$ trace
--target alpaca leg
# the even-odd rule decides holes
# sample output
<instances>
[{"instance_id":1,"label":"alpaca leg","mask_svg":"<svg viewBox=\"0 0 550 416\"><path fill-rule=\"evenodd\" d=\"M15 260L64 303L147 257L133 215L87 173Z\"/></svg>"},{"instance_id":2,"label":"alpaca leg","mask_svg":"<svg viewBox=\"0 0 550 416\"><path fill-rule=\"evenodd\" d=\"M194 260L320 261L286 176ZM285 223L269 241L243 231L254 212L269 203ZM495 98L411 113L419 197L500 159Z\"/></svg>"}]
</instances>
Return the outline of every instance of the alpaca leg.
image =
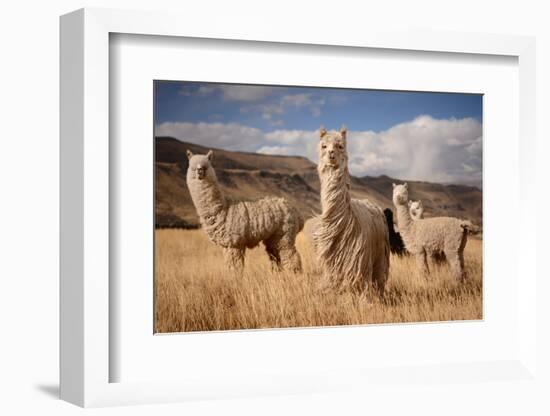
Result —
<instances>
[{"instance_id":1,"label":"alpaca leg","mask_svg":"<svg viewBox=\"0 0 550 416\"><path fill-rule=\"evenodd\" d=\"M445 256L451 268L452 274L456 281L463 281L466 277L465 273L464 260L464 250L467 240L467 232L468 231L464 230L461 236L461 240L457 249L453 249L452 246L445 250Z\"/></svg>"},{"instance_id":2,"label":"alpaca leg","mask_svg":"<svg viewBox=\"0 0 550 416\"><path fill-rule=\"evenodd\" d=\"M312 252L316 255L317 250L315 236L315 232L319 226L319 218L315 217L308 219L305 223L303 231Z\"/></svg>"},{"instance_id":3,"label":"alpaca leg","mask_svg":"<svg viewBox=\"0 0 550 416\"><path fill-rule=\"evenodd\" d=\"M457 252L453 253L446 253L447 258L450 266L453 277L458 281L462 281L464 277L463 266L463 259L461 259L461 255Z\"/></svg>"},{"instance_id":4,"label":"alpaca leg","mask_svg":"<svg viewBox=\"0 0 550 416\"><path fill-rule=\"evenodd\" d=\"M265 241L264 242L265 248L272 266L272 270L275 271L280 271L281 269L281 255L279 250L277 246L273 241L267 240Z\"/></svg>"},{"instance_id":5,"label":"alpaca leg","mask_svg":"<svg viewBox=\"0 0 550 416\"><path fill-rule=\"evenodd\" d=\"M459 253L459 261L461 272L462 281L463 279L464 281L467 277L465 270L464 259L464 250L467 242L468 234L467 230L464 230L463 237L462 235L461 246L460 244L458 255Z\"/></svg>"},{"instance_id":6,"label":"alpaca leg","mask_svg":"<svg viewBox=\"0 0 550 416\"><path fill-rule=\"evenodd\" d=\"M431 271L432 270L433 271L436 267L446 263L446 259L445 256L443 252L435 251L429 251L431 252L427 252L428 262Z\"/></svg>"},{"instance_id":7,"label":"alpaca leg","mask_svg":"<svg viewBox=\"0 0 550 416\"><path fill-rule=\"evenodd\" d=\"M422 252L416 254L416 257L417 267L420 272L424 277L428 277L429 275L429 271L427 261L426 251L422 251Z\"/></svg>"},{"instance_id":8,"label":"alpaca leg","mask_svg":"<svg viewBox=\"0 0 550 416\"><path fill-rule=\"evenodd\" d=\"M464 254L462 250L460 253L459 251L459 261L461 272L461 276L462 280L465 280L467 277L465 269L464 260Z\"/></svg>"},{"instance_id":9,"label":"alpaca leg","mask_svg":"<svg viewBox=\"0 0 550 416\"><path fill-rule=\"evenodd\" d=\"M389 258L385 257L380 257L376 262L374 266L373 273L373 278L372 282L373 288L377 291L379 296L383 296L385 289L385 285L387 281L389 273Z\"/></svg>"},{"instance_id":10,"label":"alpaca leg","mask_svg":"<svg viewBox=\"0 0 550 416\"><path fill-rule=\"evenodd\" d=\"M245 249L235 248L224 248L224 256L227 264L229 268L232 272L238 272L238 273L242 272L244 265L244 259Z\"/></svg>"},{"instance_id":11,"label":"alpaca leg","mask_svg":"<svg viewBox=\"0 0 550 416\"><path fill-rule=\"evenodd\" d=\"M435 252L430 251L426 251L426 256L427 262L429 269L433 271L435 269L436 263L436 256Z\"/></svg>"},{"instance_id":12,"label":"alpaca leg","mask_svg":"<svg viewBox=\"0 0 550 416\"><path fill-rule=\"evenodd\" d=\"M441 251L440 251L433 253L433 259L435 263L436 264L440 265L446 263L446 257L445 252Z\"/></svg>"},{"instance_id":13,"label":"alpaca leg","mask_svg":"<svg viewBox=\"0 0 550 416\"><path fill-rule=\"evenodd\" d=\"M302 270L301 258L295 247L295 234L287 234L274 243L277 249L280 254L280 258L282 269L296 273L300 273Z\"/></svg>"},{"instance_id":14,"label":"alpaca leg","mask_svg":"<svg viewBox=\"0 0 550 416\"><path fill-rule=\"evenodd\" d=\"M446 254L451 270L453 276L456 281L463 281L466 277L464 263L464 254L462 250L457 252L451 253Z\"/></svg>"},{"instance_id":15,"label":"alpaca leg","mask_svg":"<svg viewBox=\"0 0 550 416\"><path fill-rule=\"evenodd\" d=\"M301 259L299 254L294 246L286 248L280 250L281 261L284 269L296 273L302 272L302 268Z\"/></svg>"}]
</instances>

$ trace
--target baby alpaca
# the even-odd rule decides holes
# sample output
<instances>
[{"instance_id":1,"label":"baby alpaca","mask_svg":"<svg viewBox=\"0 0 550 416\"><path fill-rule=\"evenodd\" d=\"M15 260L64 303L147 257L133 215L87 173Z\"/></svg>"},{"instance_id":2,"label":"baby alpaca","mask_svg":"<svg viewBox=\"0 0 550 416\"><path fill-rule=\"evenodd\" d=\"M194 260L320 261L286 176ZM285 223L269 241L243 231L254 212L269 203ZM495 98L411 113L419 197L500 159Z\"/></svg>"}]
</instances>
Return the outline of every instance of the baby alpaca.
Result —
<instances>
[{"instance_id":1,"label":"baby alpaca","mask_svg":"<svg viewBox=\"0 0 550 416\"><path fill-rule=\"evenodd\" d=\"M348 157L346 147L347 130L343 127L340 132L335 131L329 132L321 128L318 146L319 160L318 169L321 185L321 201L322 213L309 221L306 233L316 254L317 261L322 271L324 284L337 289L348 287L364 293L371 285L382 294L388 277L389 265L389 246L388 229L383 212L379 207L367 200L352 199L350 192L350 177L348 169Z\"/></svg>"},{"instance_id":2,"label":"baby alpaca","mask_svg":"<svg viewBox=\"0 0 550 416\"><path fill-rule=\"evenodd\" d=\"M410 214L412 219L416 221L424 218L424 208L421 200L416 201L409 201L408 205ZM432 256L428 255L428 259L432 260L432 264L441 264L446 262L445 253L443 252L434 252L430 255Z\"/></svg>"},{"instance_id":3,"label":"baby alpaca","mask_svg":"<svg viewBox=\"0 0 550 416\"><path fill-rule=\"evenodd\" d=\"M424 208L421 200L417 200L419 201L409 201L409 212L413 220L423 219L424 217Z\"/></svg>"},{"instance_id":4,"label":"baby alpaca","mask_svg":"<svg viewBox=\"0 0 550 416\"><path fill-rule=\"evenodd\" d=\"M416 257L418 268L426 277L429 273L427 258L438 254L443 253L452 270L453 276L461 282L465 277L464 270L464 250L467 240L468 229L471 225L471 222L449 217L441 217L413 220L408 209L408 187L406 183L402 185L393 185L393 201L397 211L398 225L406 247L409 252Z\"/></svg>"},{"instance_id":5,"label":"baby alpaca","mask_svg":"<svg viewBox=\"0 0 550 416\"><path fill-rule=\"evenodd\" d=\"M253 248L262 241L274 267L278 270L282 268L296 272L301 272L301 260L295 246L295 237L303 229L304 220L300 213L285 198L267 197L251 202L245 201L231 202L226 199L219 186L215 172L211 164L213 152L209 151L206 155L194 155L188 149L189 167L187 173L187 184L203 229L213 243L222 247L228 266L235 271L241 271L244 265L244 256L246 248Z\"/></svg>"}]
</instances>

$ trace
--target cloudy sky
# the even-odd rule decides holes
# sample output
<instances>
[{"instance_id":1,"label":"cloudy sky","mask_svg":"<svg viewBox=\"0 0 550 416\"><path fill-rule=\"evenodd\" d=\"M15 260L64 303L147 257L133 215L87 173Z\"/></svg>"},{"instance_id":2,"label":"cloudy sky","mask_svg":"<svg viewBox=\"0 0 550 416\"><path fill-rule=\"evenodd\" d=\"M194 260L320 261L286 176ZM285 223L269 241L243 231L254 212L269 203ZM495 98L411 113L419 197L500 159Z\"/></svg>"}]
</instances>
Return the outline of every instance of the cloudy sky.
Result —
<instances>
[{"instance_id":1,"label":"cloudy sky","mask_svg":"<svg viewBox=\"0 0 550 416\"><path fill-rule=\"evenodd\" d=\"M338 129L344 123L348 128L348 148L351 174L358 176L377 176L383 174L396 178L437 182L470 184L481 188L482 150L482 96L473 94L432 93L321 88L259 86L181 82L155 81L155 135L169 136L203 145L233 150L275 154L304 156L317 163L316 145L318 140L318 130L321 124L328 129Z\"/></svg>"}]
</instances>

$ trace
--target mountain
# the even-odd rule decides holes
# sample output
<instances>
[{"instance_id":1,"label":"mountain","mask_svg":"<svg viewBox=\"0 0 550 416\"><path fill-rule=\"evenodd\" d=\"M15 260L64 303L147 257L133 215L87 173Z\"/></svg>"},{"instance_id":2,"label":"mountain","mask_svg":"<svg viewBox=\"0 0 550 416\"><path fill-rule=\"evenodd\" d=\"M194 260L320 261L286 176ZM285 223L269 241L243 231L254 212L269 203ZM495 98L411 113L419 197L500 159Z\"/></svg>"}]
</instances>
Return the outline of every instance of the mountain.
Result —
<instances>
[{"instance_id":1,"label":"mountain","mask_svg":"<svg viewBox=\"0 0 550 416\"><path fill-rule=\"evenodd\" d=\"M222 189L229 198L243 200L251 200L266 196L283 196L295 204L306 217L320 212L319 193L319 181L315 164L303 157L295 156L283 156L231 151L213 148L214 152L213 164ZM174 227L195 228L200 224L186 185L185 179L188 166L186 150L204 154L210 149L196 144L183 142L170 137L157 137L155 145L155 210L157 227ZM416 181L407 181L409 185L409 197L413 200L422 199L425 209L425 217L438 216L450 216L468 219L477 224L482 225L482 191L476 187L461 185L448 185ZM392 197L392 183L402 183L403 180L391 178L385 175L377 177L352 177L351 186L352 196L356 198L367 198L376 203L382 208L393 208Z\"/></svg>"}]
</instances>

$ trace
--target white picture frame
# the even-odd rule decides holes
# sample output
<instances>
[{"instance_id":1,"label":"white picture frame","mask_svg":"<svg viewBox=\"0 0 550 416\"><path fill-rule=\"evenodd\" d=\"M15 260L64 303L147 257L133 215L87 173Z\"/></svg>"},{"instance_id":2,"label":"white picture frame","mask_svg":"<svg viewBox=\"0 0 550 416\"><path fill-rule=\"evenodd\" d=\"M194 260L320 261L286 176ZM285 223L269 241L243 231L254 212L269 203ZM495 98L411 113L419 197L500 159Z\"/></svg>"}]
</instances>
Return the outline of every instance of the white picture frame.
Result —
<instances>
[{"instance_id":1,"label":"white picture frame","mask_svg":"<svg viewBox=\"0 0 550 416\"><path fill-rule=\"evenodd\" d=\"M533 190L535 126L535 43L534 38L502 35L383 31L375 29L357 31L346 29L328 34L320 28L306 31L291 27L281 31L277 24L251 25L236 32L230 21L210 27L176 14L95 9L83 9L61 17L61 221L60 398L83 407L193 400L200 398L246 397L258 395L313 393L347 390L407 376L391 368L372 369L367 373L361 369L337 368L323 376L315 373L299 374L284 373L258 379L222 374L215 378L180 377L180 381L110 382L110 364L119 358L110 349L110 311L115 305L111 305L109 276L112 263L109 252L110 230L110 172L113 168L109 152L109 36L114 33L280 43L285 44L332 45L336 47L375 48L460 54L504 55L518 58L519 71L519 190L518 213L534 212ZM517 294L517 353L499 362L443 363L439 366L418 364L417 377L430 379L436 371L447 378L476 382L484 379L471 374L480 370L508 380L536 380L536 286L535 251L520 242L535 241L536 219L533 215L522 215L518 229L518 269L523 271Z\"/></svg>"}]
</instances>

